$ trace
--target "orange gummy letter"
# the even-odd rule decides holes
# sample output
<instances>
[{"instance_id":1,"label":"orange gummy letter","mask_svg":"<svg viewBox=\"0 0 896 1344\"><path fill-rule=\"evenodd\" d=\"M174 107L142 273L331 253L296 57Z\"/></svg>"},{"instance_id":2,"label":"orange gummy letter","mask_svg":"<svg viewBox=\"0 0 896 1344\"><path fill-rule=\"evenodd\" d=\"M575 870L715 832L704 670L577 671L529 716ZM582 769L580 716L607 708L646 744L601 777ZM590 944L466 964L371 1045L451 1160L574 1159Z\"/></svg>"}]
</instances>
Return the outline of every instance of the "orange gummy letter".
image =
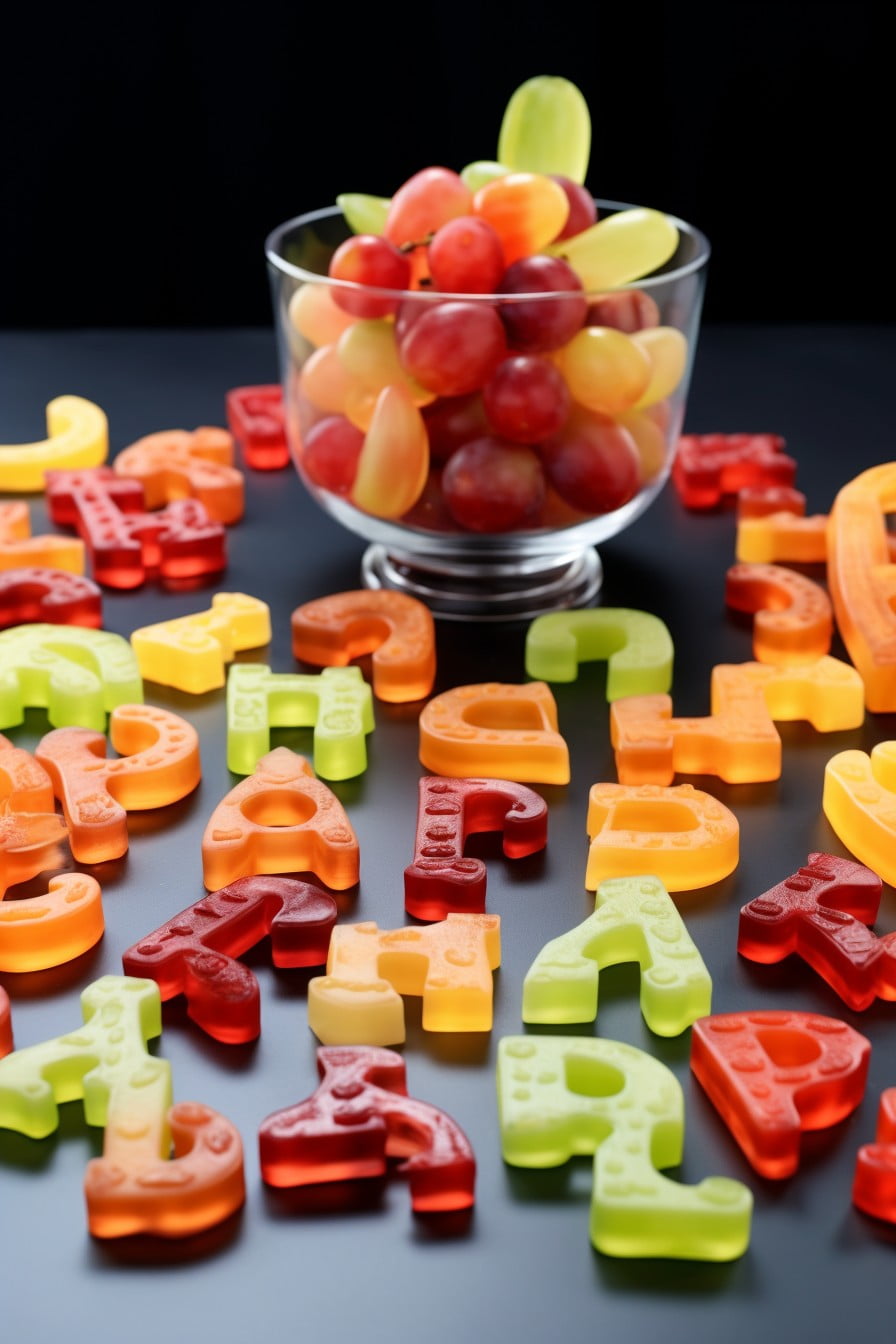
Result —
<instances>
[{"instance_id":1,"label":"orange gummy letter","mask_svg":"<svg viewBox=\"0 0 896 1344\"><path fill-rule=\"evenodd\" d=\"M566 784L570 778L568 747L559 732L556 702L546 682L532 682L519 685L489 683L457 687L431 699L423 709L419 719L419 760L429 771L446 776L489 776L527 782Z\"/></svg>"}]
</instances>

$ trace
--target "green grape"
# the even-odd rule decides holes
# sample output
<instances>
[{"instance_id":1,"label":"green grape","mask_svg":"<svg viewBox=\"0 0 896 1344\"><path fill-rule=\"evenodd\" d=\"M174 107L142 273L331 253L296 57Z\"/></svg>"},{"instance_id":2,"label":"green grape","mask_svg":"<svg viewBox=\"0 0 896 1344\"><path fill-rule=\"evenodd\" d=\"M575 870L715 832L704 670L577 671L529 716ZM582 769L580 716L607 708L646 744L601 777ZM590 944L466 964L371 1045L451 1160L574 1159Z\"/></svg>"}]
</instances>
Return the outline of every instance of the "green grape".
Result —
<instances>
[{"instance_id":1,"label":"green grape","mask_svg":"<svg viewBox=\"0 0 896 1344\"><path fill-rule=\"evenodd\" d=\"M590 157L591 123L587 102L577 86L563 77L541 75L529 79L517 88L506 106L499 134L497 160L513 171L525 171L548 175L557 174L565 176L580 184L584 183Z\"/></svg>"},{"instance_id":2,"label":"green grape","mask_svg":"<svg viewBox=\"0 0 896 1344\"><path fill-rule=\"evenodd\" d=\"M336 201L347 223L355 234L382 234L390 202L389 198L384 198L358 193L342 193L337 196Z\"/></svg>"},{"instance_id":3,"label":"green grape","mask_svg":"<svg viewBox=\"0 0 896 1344\"><path fill-rule=\"evenodd\" d=\"M668 260L674 253L678 244L678 229L663 212L642 207L635 207L607 216L575 236L549 245L546 253L564 258L578 275L587 292L610 290L648 275Z\"/></svg>"},{"instance_id":4,"label":"green grape","mask_svg":"<svg viewBox=\"0 0 896 1344\"><path fill-rule=\"evenodd\" d=\"M467 187L474 193L487 183L499 177L507 175L510 169L503 164L490 160L477 160L466 165L461 171L460 176Z\"/></svg>"}]
</instances>

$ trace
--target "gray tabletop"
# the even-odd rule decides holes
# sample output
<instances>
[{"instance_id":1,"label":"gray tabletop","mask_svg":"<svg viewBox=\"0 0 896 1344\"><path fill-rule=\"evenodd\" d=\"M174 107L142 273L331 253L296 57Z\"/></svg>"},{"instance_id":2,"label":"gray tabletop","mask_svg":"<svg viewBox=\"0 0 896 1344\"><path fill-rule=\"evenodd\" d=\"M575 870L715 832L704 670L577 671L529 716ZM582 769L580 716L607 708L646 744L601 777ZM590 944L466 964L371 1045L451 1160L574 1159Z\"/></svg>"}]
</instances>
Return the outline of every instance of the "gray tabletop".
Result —
<instances>
[{"instance_id":1,"label":"gray tabletop","mask_svg":"<svg viewBox=\"0 0 896 1344\"><path fill-rule=\"evenodd\" d=\"M835 752L896 737L891 715L868 715L862 729L823 736L802 723L783 724L784 771L774 784L732 786L694 778L735 812L741 827L741 862L728 879L678 902L713 978L713 1012L766 1008L804 1009L843 1018L873 1043L867 1091L859 1108L836 1128L806 1137L797 1174L778 1182L756 1176L689 1070L690 1032L668 1040L653 1035L642 1022L633 967L602 972L598 1020L576 1031L638 1046L667 1064L682 1084L687 1114L683 1161L670 1175L690 1185L713 1174L745 1181L755 1196L751 1247L733 1263L612 1259L589 1242L590 1159L548 1171L522 1172L501 1161L494 1067L499 1039L519 1032L522 977L544 942L585 919L595 903L584 887L587 796L593 782L615 779L602 665L590 664L572 684L554 686L561 730L571 747L572 782L542 789L550 807L548 849L518 864L503 860L495 836L471 844L488 866L488 909L502 918L503 960L495 979L495 1028L483 1037L424 1033L417 1001L406 999L408 1090L453 1115L473 1143L478 1165L475 1214L463 1233L442 1237L413 1217L406 1188L394 1181L367 1207L309 1209L266 1190L259 1172L257 1133L266 1116L309 1095L316 1085L315 1040L307 1025L307 972L274 970L264 945L247 958L261 985L262 1033L254 1045L217 1045L191 1022L180 999L163 1006L163 1033L152 1049L172 1062L175 1099L202 1101L231 1119L244 1139L247 1188L245 1209L213 1234L169 1245L91 1240L81 1191L85 1162L102 1149L102 1134L85 1125L80 1102L63 1105L59 1132L38 1142L0 1130L0 1320L4 1338L153 1341L201 1335L222 1344L258 1335L448 1341L460 1337L687 1340L842 1339L859 1323L869 1337L892 1326L888 1283L896 1232L858 1212L849 1201L857 1149L873 1139L879 1094L896 1080L896 1006L880 1002L861 1014L850 1012L818 976L798 961L764 968L737 957L739 907L794 872L814 849L846 855L820 808L824 766ZM896 352L893 326L718 326L701 335L686 428L696 432L766 430L785 435L810 512L826 512L838 488L860 470L893 455L888 393ZM63 392L91 398L108 414L112 453L154 429L222 424L227 389L277 378L273 334L252 330L0 332L0 442L41 438L45 403ZM194 697L147 682L147 701L188 717L201 733L202 782L190 797L133 825L127 857L101 867L107 932L95 950L54 971L0 977L10 997L17 1047L44 1041L78 1025L81 990L105 973L120 973L123 950L203 894L200 843L206 820L236 779L226 770L224 692ZM646 609L666 621L675 642L675 713L706 715L712 666L752 658L751 629L725 611L724 579L734 556L734 510L689 515L669 486L637 524L602 547L605 605ZM250 593L270 604L274 637L263 658L277 672L295 671L288 618L296 605L358 586L363 543L317 510L290 469L247 473L246 517L231 529L223 591ZM403 925L402 875L415 843L419 707L377 705L366 773L334 787L361 843L361 882L341 900L341 918ZM439 626L437 692L474 681L523 682L525 624L494 627ZM126 636L139 626L196 610L208 602L149 583L133 592L104 594L104 627ZM35 710L6 736L32 750L48 724ZM896 929L896 898L886 886L876 932ZM284 730L278 740L310 757L310 730ZM30 498L33 531L41 531L43 501Z\"/></svg>"}]
</instances>

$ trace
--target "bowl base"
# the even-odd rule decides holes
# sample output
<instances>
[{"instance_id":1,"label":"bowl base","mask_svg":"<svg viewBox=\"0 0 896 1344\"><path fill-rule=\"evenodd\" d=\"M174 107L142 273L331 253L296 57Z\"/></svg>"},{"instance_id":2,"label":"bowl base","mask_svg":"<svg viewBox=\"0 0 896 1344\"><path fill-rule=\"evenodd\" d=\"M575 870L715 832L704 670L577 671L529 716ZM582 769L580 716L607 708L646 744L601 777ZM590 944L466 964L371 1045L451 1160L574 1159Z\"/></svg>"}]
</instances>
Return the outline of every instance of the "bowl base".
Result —
<instances>
[{"instance_id":1,"label":"bowl base","mask_svg":"<svg viewBox=\"0 0 896 1344\"><path fill-rule=\"evenodd\" d=\"M363 584L370 589L391 589L413 596L426 604L437 618L447 620L492 622L530 619L558 609L587 606L597 595L603 579L602 563L595 548L585 547L557 555L522 556L512 560L453 561L442 557L405 553L381 544L371 544L362 557L361 574Z\"/></svg>"}]
</instances>

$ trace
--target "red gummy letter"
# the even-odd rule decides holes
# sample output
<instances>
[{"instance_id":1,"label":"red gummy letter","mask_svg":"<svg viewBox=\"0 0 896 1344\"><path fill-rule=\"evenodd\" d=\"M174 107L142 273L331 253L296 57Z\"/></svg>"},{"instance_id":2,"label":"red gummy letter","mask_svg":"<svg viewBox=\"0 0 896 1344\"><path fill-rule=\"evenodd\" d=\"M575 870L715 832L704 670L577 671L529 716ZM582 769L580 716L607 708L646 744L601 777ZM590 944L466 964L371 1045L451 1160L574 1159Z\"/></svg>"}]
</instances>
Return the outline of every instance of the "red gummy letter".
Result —
<instances>
[{"instance_id":1,"label":"red gummy letter","mask_svg":"<svg viewBox=\"0 0 896 1344\"><path fill-rule=\"evenodd\" d=\"M698 1020L692 1027L691 1068L755 1170L767 1178L779 1179L792 1175L798 1167L801 1132L832 1127L858 1106L864 1094L871 1042L840 1020L816 1014L783 1010L712 1015Z\"/></svg>"},{"instance_id":2,"label":"red gummy letter","mask_svg":"<svg viewBox=\"0 0 896 1344\"><path fill-rule=\"evenodd\" d=\"M452 1118L435 1107L407 1095L404 1059L392 1050L370 1046L321 1047L316 1054L321 1083L309 1099L270 1115L259 1129L260 1164L264 1182L277 1187L291 1187L385 1175L391 1158L405 1158L396 1171L408 1177L413 1210L421 1214L466 1209L474 1204L475 1159L467 1137Z\"/></svg>"},{"instance_id":3,"label":"red gummy letter","mask_svg":"<svg viewBox=\"0 0 896 1344\"><path fill-rule=\"evenodd\" d=\"M260 1032L259 985L251 969L234 960L270 934L273 964L282 968L325 964L330 936L338 911L334 899L311 883L288 877L246 876L200 900L123 953L124 974L156 980L163 1002L183 993L187 997L188 1015L213 1038L230 1044L256 1039Z\"/></svg>"},{"instance_id":4,"label":"red gummy letter","mask_svg":"<svg viewBox=\"0 0 896 1344\"><path fill-rule=\"evenodd\" d=\"M857 1156L852 1196L853 1203L865 1212L888 1222L896 1222L896 1088L889 1088L883 1092L880 1099L875 1143L862 1146Z\"/></svg>"},{"instance_id":5,"label":"red gummy letter","mask_svg":"<svg viewBox=\"0 0 896 1344\"><path fill-rule=\"evenodd\" d=\"M785 442L780 436L767 433L747 433L731 434L713 433L701 435L683 434L679 439L671 474L673 483L685 507L691 509L707 509L716 506L723 495L736 493L748 486L793 485L797 462L783 453Z\"/></svg>"},{"instance_id":6,"label":"red gummy letter","mask_svg":"<svg viewBox=\"0 0 896 1344\"><path fill-rule=\"evenodd\" d=\"M420 780L414 862L405 869L405 909L411 915L421 920L440 921L450 913L484 913L487 875L484 863L478 858L463 858L463 845L470 834L502 829L504 854L515 859L543 849L546 843L548 808L542 797L524 785L510 781L426 776Z\"/></svg>"},{"instance_id":7,"label":"red gummy letter","mask_svg":"<svg viewBox=\"0 0 896 1344\"><path fill-rule=\"evenodd\" d=\"M858 1011L867 1009L876 998L896 1000L896 937L891 934L879 939L865 926L872 924L877 916L882 890L882 880L865 865L825 853L810 853L806 867L741 908L737 952L751 960L770 965L792 954L798 955L828 982L849 1007Z\"/></svg>"}]
</instances>

